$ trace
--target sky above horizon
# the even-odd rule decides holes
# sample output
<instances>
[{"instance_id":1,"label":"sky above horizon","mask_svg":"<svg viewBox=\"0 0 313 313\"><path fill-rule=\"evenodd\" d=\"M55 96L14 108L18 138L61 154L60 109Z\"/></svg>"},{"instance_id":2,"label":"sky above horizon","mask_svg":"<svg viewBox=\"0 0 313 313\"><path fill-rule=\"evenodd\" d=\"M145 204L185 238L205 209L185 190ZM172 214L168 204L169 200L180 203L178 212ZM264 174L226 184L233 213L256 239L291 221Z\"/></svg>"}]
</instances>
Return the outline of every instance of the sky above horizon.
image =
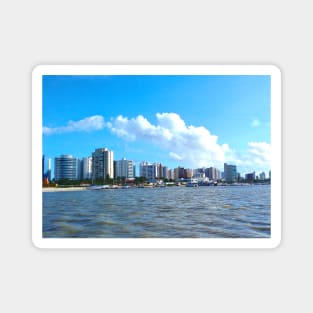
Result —
<instances>
[{"instance_id":1,"label":"sky above horizon","mask_svg":"<svg viewBox=\"0 0 313 313\"><path fill-rule=\"evenodd\" d=\"M140 161L159 162L170 168L181 166L186 168L215 167L222 170L224 162L237 165L237 171L243 174L254 171L258 173L265 171L267 176L270 169L270 76L232 75L117 75L110 76L99 75L43 75L43 153L47 159L64 154L70 154L78 158L90 156L95 149L105 147L114 151L114 159L119 160L124 157L135 161L138 169Z\"/></svg>"}]
</instances>

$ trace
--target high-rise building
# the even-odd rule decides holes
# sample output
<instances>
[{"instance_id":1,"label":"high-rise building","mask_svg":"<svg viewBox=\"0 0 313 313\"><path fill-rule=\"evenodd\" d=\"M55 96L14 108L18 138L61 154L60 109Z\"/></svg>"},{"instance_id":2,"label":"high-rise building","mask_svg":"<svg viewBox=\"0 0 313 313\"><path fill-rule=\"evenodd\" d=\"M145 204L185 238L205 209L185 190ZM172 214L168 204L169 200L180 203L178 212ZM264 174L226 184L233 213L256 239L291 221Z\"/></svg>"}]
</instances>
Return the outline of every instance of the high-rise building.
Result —
<instances>
[{"instance_id":1,"label":"high-rise building","mask_svg":"<svg viewBox=\"0 0 313 313\"><path fill-rule=\"evenodd\" d=\"M42 179L46 178L45 177L45 155L43 155L42 160Z\"/></svg>"},{"instance_id":2,"label":"high-rise building","mask_svg":"<svg viewBox=\"0 0 313 313\"><path fill-rule=\"evenodd\" d=\"M82 178L82 161L81 159L77 159L77 180L81 180Z\"/></svg>"},{"instance_id":3,"label":"high-rise building","mask_svg":"<svg viewBox=\"0 0 313 313\"><path fill-rule=\"evenodd\" d=\"M106 179L106 177L112 178L114 177L113 156L113 151L110 150L106 148L100 148L95 150L92 154L92 178L93 180L100 179Z\"/></svg>"},{"instance_id":4,"label":"high-rise building","mask_svg":"<svg viewBox=\"0 0 313 313\"><path fill-rule=\"evenodd\" d=\"M185 171L184 167L178 167L174 169L174 178L175 180L184 179L185 177Z\"/></svg>"},{"instance_id":5,"label":"high-rise building","mask_svg":"<svg viewBox=\"0 0 313 313\"><path fill-rule=\"evenodd\" d=\"M225 181L229 183L236 182L237 180L237 169L236 165L229 165L226 163L224 163L224 177Z\"/></svg>"},{"instance_id":6,"label":"high-rise building","mask_svg":"<svg viewBox=\"0 0 313 313\"><path fill-rule=\"evenodd\" d=\"M120 177L131 178L135 178L134 165L134 161L124 158L121 160L114 161L114 176L115 178Z\"/></svg>"},{"instance_id":7,"label":"high-rise building","mask_svg":"<svg viewBox=\"0 0 313 313\"><path fill-rule=\"evenodd\" d=\"M142 177L144 177L149 180L155 179L157 176L156 168L153 164L146 161L142 161L140 164L140 174L138 174Z\"/></svg>"},{"instance_id":8,"label":"high-rise building","mask_svg":"<svg viewBox=\"0 0 313 313\"><path fill-rule=\"evenodd\" d=\"M170 179L169 172L169 170L167 166L163 166L162 171L162 177L166 179Z\"/></svg>"},{"instance_id":9,"label":"high-rise building","mask_svg":"<svg viewBox=\"0 0 313 313\"><path fill-rule=\"evenodd\" d=\"M217 168L211 167L210 168L206 168L205 171L205 176L209 178L211 180L217 180L221 179L221 173Z\"/></svg>"},{"instance_id":10,"label":"high-rise building","mask_svg":"<svg viewBox=\"0 0 313 313\"><path fill-rule=\"evenodd\" d=\"M221 178L221 171L215 168L215 172L214 176L215 174L215 179L218 180L222 179Z\"/></svg>"},{"instance_id":11,"label":"high-rise building","mask_svg":"<svg viewBox=\"0 0 313 313\"><path fill-rule=\"evenodd\" d=\"M174 180L175 180L175 169L169 169L169 179Z\"/></svg>"},{"instance_id":12,"label":"high-rise building","mask_svg":"<svg viewBox=\"0 0 313 313\"><path fill-rule=\"evenodd\" d=\"M256 178L255 172L253 172L245 174L245 180L248 182L253 182L257 179Z\"/></svg>"},{"instance_id":13,"label":"high-rise building","mask_svg":"<svg viewBox=\"0 0 313 313\"><path fill-rule=\"evenodd\" d=\"M76 180L79 178L78 161L79 160L71 155L62 155L60 156L55 158L54 174L55 178L56 181L63 180L63 179Z\"/></svg>"},{"instance_id":14,"label":"high-rise building","mask_svg":"<svg viewBox=\"0 0 313 313\"><path fill-rule=\"evenodd\" d=\"M51 158L46 158L44 154L43 156L42 161L42 179L48 179L48 181L51 181L51 166L52 166L51 162Z\"/></svg>"},{"instance_id":15,"label":"high-rise building","mask_svg":"<svg viewBox=\"0 0 313 313\"><path fill-rule=\"evenodd\" d=\"M154 164L156 168L156 178L160 178L159 179L163 177L163 165L160 163L154 163Z\"/></svg>"},{"instance_id":16,"label":"high-rise building","mask_svg":"<svg viewBox=\"0 0 313 313\"><path fill-rule=\"evenodd\" d=\"M81 160L81 179L91 179L92 177L92 157L86 157Z\"/></svg>"},{"instance_id":17,"label":"high-rise building","mask_svg":"<svg viewBox=\"0 0 313 313\"><path fill-rule=\"evenodd\" d=\"M148 178L153 176L153 171L152 164L146 161L141 161L139 167L139 175L140 177L144 177L148 179Z\"/></svg>"},{"instance_id":18,"label":"high-rise building","mask_svg":"<svg viewBox=\"0 0 313 313\"><path fill-rule=\"evenodd\" d=\"M139 175L148 179L149 180L153 180L164 177L163 176L163 165L160 163L153 163L153 164L146 161L142 161L140 164L140 171Z\"/></svg>"},{"instance_id":19,"label":"high-rise building","mask_svg":"<svg viewBox=\"0 0 313 313\"><path fill-rule=\"evenodd\" d=\"M193 169L187 168L189 169L184 169L184 178L188 179L193 177Z\"/></svg>"},{"instance_id":20,"label":"high-rise building","mask_svg":"<svg viewBox=\"0 0 313 313\"><path fill-rule=\"evenodd\" d=\"M196 178L202 179L203 178L206 176L206 169L204 168L196 168L198 169L194 169L193 173L193 177Z\"/></svg>"}]
</instances>

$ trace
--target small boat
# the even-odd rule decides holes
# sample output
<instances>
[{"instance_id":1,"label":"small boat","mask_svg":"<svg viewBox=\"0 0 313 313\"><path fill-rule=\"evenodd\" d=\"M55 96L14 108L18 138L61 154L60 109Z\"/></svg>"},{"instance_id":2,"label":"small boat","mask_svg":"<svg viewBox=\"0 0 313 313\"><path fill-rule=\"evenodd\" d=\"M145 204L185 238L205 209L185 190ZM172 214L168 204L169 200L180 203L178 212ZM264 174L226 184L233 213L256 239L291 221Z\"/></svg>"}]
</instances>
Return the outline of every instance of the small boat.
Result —
<instances>
[{"instance_id":1,"label":"small boat","mask_svg":"<svg viewBox=\"0 0 313 313\"><path fill-rule=\"evenodd\" d=\"M90 186L86 189L89 190L99 190L103 189L103 186L101 185L94 185Z\"/></svg>"},{"instance_id":2,"label":"small boat","mask_svg":"<svg viewBox=\"0 0 313 313\"><path fill-rule=\"evenodd\" d=\"M197 179L191 179L191 180L187 182L185 186L188 187L199 187L199 184Z\"/></svg>"},{"instance_id":3,"label":"small boat","mask_svg":"<svg viewBox=\"0 0 313 313\"><path fill-rule=\"evenodd\" d=\"M145 187L143 188L153 188L154 187L153 184L148 184L143 186Z\"/></svg>"},{"instance_id":4,"label":"small boat","mask_svg":"<svg viewBox=\"0 0 313 313\"><path fill-rule=\"evenodd\" d=\"M98 190L109 189L109 185L92 185L88 187L87 190Z\"/></svg>"}]
</instances>

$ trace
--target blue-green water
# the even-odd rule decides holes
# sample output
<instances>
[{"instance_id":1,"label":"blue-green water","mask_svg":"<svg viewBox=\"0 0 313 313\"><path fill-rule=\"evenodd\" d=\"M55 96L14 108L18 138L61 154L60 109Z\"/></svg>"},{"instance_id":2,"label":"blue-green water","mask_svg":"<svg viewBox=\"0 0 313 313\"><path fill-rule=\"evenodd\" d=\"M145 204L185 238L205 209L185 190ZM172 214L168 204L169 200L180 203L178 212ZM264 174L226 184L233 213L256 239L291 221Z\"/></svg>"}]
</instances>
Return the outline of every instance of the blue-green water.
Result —
<instances>
[{"instance_id":1,"label":"blue-green water","mask_svg":"<svg viewBox=\"0 0 313 313\"><path fill-rule=\"evenodd\" d=\"M137 188L93 191L89 190L58 192L43 192L43 237L58 238L147 238L177 238L181 237L188 238L198 237L209 238L247 238L270 237L271 224L270 219L270 185L252 185L250 186L215 186L194 188L180 187L154 188Z\"/></svg>"}]
</instances>

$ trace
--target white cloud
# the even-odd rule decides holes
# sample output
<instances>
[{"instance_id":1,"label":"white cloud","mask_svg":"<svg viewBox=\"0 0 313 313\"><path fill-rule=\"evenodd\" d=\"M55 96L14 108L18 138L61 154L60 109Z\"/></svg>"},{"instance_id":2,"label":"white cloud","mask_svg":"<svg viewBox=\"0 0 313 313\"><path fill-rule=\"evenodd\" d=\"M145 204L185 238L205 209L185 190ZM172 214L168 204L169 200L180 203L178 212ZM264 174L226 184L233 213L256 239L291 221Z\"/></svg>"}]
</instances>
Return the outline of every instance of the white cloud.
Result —
<instances>
[{"instance_id":1,"label":"white cloud","mask_svg":"<svg viewBox=\"0 0 313 313\"><path fill-rule=\"evenodd\" d=\"M181 156L173 152L170 152L169 155L172 159L179 161L183 160L184 158Z\"/></svg>"},{"instance_id":2,"label":"white cloud","mask_svg":"<svg viewBox=\"0 0 313 313\"><path fill-rule=\"evenodd\" d=\"M129 141L141 140L151 143L168 152L170 158L176 161L183 161L184 167L191 167L214 166L223 170L223 162L235 164L240 168L247 172L254 170L262 170L270 167L270 144L263 142L248 142L247 149L244 153L238 153L227 144L219 144L217 136L210 133L208 129L203 126L199 126L187 125L177 113L156 113L157 122L155 126L144 117L140 115L135 118L128 119L127 117L119 116L107 123L107 127L116 135Z\"/></svg>"},{"instance_id":3,"label":"white cloud","mask_svg":"<svg viewBox=\"0 0 313 313\"><path fill-rule=\"evenodd\" d=\"M88 132L103 129L105 125L103 117L99 115L94 115L96 116L92 116L76 121L69 121L66 126L56 127L43 127L43 134L48 135L54 134L58 134L72 132Z\"/></svg>"},{"instance_id":4,"label":"white cloud","mask_svg":"<svg viewBox=\"0 0 313 313\"><path fill-rule=\"evenodd\" d=\"M156 113L157 125L151 124L146 118L140 115L135 118L129 119L125 117L121 116L111 120L107 125L113 133L120 137L130 141L139 140L143 140L154 144L167 151L171 159L178 160L184 160L184 166L197 167L215 164L221 166L225 160L225 155L231 151L227 144L221 145L217 143L218 137L211 134L209 130L202 126L187 126L178 114L174 113Z\"/></svg>"},{"instance_id":5,"label":"white cloud","mask_svg":"<svg viewBox=\"0 0 313 313\"><path fill-rule=\"evenodd\" d=\"M265 142L249 142L248 145L248 151L250 160L256 164L261 165L269 164L271 159L271 145Z\"/></svg>"},{"instance_id":6,"label":"white cloud","mask_svg":"<svg viewBox=\"0 0 313 313\"><path fill-rule=\"evenodd\" d=\"M142 141L153 144L163 150L167 152L170 159L180 162L182 166L194 168L205 166L213 166L222 170L224 162L237 165L241 169L247 172L257 170L270 169L271 148L270 144L263 142L248 142L246 152L239 153L234 150L226 143L222 144L218 143L218 136L212 134L206 127L202 126L186 125L185 121L176 113L156 113L157 123L154 125L143 116L140 115L134 118L128 118L120 115L115 118L111 118L110 122L105 122L103 116L98 115L92 116L76 121L70 121L64 126L51 128L47 127L43 127L43 132L45 135L66 133L73 132L87 132L100 130L106 127L115 135L128 141Z\"/></svg>"},{"instance_id":7,"label":"white cloud","mask_svg":"<svg viewBox=\"0 0 313 313\"><path fill-rule=\"evenodd\" d=\"M228 162L232 163L238 166L242 174L247 173L254 171L257 173L264 171L270 170L271 150L271 145L265 142L249 142L247 145L247 150L243 153L237 153L234 151L229 155Z\"/></svg>"}]
</instances>

